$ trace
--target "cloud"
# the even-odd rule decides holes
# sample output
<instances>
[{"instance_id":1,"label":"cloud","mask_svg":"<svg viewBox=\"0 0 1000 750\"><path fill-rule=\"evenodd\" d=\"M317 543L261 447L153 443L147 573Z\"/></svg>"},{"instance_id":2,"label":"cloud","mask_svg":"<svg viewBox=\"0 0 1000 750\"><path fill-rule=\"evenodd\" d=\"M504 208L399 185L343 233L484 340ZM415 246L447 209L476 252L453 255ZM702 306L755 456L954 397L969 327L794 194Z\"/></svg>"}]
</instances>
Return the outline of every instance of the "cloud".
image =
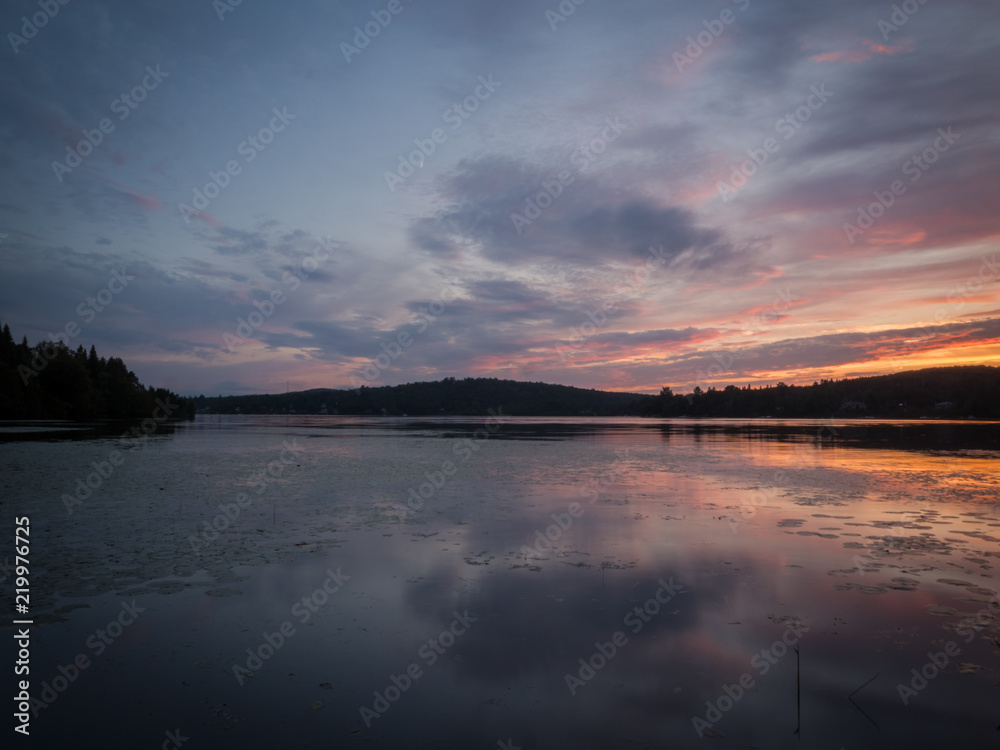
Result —
<instances>
[{"instance_id":1,"label":"cloud","mask_svg":"<svg viewBox=\"0 0 1000 750\"><path fill-rule=\"evenodd\" d=\"M763 343L721 346L713 351L694 352L665 361L660 365L660 379L687 384L710 381L732 383L765 378L775 372L802 371L806 374L849 365L893 364L924 353L948 349L956 346L1000 344L1000 317L973 321L891 329L873 332L851 332L806 336Z\"/></svg>"},{"instance_id":2,"label":"cloud","mask_svg":"<svg viewBox=\"0 0 1000 750\"><path fill-rule=\"evenodd\" d=\"M864 40L862 49L843 50L815 55L810 58L813 62L842 62L855 64L867 61L878 55L893 55L903 53L912 53L916 47L913 39L906 39L902 44L895 46L883 45L870 40Z\"/></svg>"},{"instance_id":3,"label":"cloud","mask_svg":"<svg viewBox=\"0 0 1000 750\"><path fill-rule=\"evenodd\" d=\"M774 278L808 302L745 348L746 375L874 363L900 352L899 336L951 290L941 279L967 279L965 265L1000 235L994 174L1000 155L997 24L1000 5L984 0L927 3L897 32L883 36L876 23L892 11L863 0L813 6L787 0L670 5L658 0L583 3L553 31L545 14L559 3L516 0L505 4L451 0L409 7L348 66L338 47L372 11L360 3L243 4L221 24L209 2L200 9L136 0L67 5L21 53L0 58L0 149L4 313L33 336L66 323L81 300L101 289L111 268L132 264L141 278L85 331L113 355L133 353L151 369L196 383L284 383L289 376L318 384L369 361L404 333L445 283L457 293L384 374L390 380L499 372L594 386L633 387L670 378L694 378L737 333L734 316L755 316ZM190 224L175 207L238 154L236 146L265 123L262 115L285 104L298 115L293 136L274 141ZM503 84L394 194L386 190L382 171L442 123L441 111L470 94L480 73ZM819 83L835 92L729 203L719 200L717 182L775 132L775 121L796 110ZM932 145L939 127L962 135L853 246L841 228L902 174L905 163ZM275 289L289 297L243 349L222 354L220 337ZM108 115L117 127L74 174L57 183L50 165ZM123 121L110 111L110 102L138 83L145 65L159 65L172 76ZM987 312L917 346L991 346ZM672 55L709 30L724 7L736 17L700 55L698 67L677 71ZM293 292L286 282L334 226L342 245ZM608 304L614 312L566 364L555 353ZM628 127L595 158L579 159L580 149L617 116ZM559 194L528 223L511 221L547 190ZM642 284L632 284L653 247L662 257ZM986 288L960 311L995 308ZM898 335L869 334L873 323L891 323Z\"/></svg>"},{"instance_id":4,"label":"cloud","mask_svg":"<svg viewBox=\"0 0 1000 750\"><path fill-rule=\"evenodd\" d=\"M212 246L215 251L223 255L248 255L258 253L269 248L269 240L263 232L241 230L229 227L220 227L217 232L218 239Z\"/></svg>"},{"instance_id":5,"label":"cloud","mask_svg":"<svg viewBox=\"0 0 1000 750\"><path fill-rule=\"evenodd\" d=\"M514 266L550 261L595 267L614 262L640 263L653 248L663 247L670 262L687 259L693 267L704 268L729 258L731 250L718 231L698 226L694 215L685 209L661 205L645 196L629 194L603 178L580 172L528 226L519 227L512 218L513 214L525 215L526 201L556 192L558 165L547 166L496 156L464 161L442 182L441 193L449 207L416 222L411 232L412 241L431 255L453 259L476 255L493 262Z\"/></svg>"}]
</instances>

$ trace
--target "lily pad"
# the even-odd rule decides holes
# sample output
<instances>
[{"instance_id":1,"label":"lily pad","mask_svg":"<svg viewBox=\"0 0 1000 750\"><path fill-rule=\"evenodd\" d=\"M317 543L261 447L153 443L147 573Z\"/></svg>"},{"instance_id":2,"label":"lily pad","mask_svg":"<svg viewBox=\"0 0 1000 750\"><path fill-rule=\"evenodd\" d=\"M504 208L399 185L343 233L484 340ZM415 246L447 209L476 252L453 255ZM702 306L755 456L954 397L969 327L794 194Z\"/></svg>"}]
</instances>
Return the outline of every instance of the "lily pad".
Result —
<instances>
[{"instance_id":1,"label":"lily pad","mask_svg":"<svg viewBox=\"0 0 1000 750\"><path fill-rule=\"evenodd\" d=\"M951 607L935 604L925 607L928 614L947 617L948 616L952 616L957 614L957 610Z\"/></svg>"}]
</instances>

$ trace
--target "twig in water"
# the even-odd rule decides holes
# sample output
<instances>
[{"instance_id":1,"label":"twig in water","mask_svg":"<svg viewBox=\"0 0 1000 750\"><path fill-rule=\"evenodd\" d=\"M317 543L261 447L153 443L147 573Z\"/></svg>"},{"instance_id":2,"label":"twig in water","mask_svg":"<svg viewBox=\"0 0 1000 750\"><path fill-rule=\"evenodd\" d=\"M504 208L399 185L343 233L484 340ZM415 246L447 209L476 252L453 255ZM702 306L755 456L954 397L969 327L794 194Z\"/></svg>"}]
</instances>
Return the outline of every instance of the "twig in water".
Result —
<instances>
[{"instance_id":1,"label":"twig in water","mask_svg":"<svg viewBox=\"0 0 1000 750\"><path fill-rule=\"evenodd\" d=\"M879 675L879 672L851 693L848 697L849 701L867 718L880 730L879 725L853 700L853 696L876 679Z\"/></svg>"},{"instance_id":2,"label":"twig in water","mask_svg":"<svg viewBox=\"0 0 1000 750\"><path fill-rule=\"evenodd\" d=\"M794 734L800 742L801 740L801 684L800 661L800 653L799 648L797 645L794 649L796 654L797 672L797 681L796 685L797 701L797 727Z\"/></svg>"}]
</instances>

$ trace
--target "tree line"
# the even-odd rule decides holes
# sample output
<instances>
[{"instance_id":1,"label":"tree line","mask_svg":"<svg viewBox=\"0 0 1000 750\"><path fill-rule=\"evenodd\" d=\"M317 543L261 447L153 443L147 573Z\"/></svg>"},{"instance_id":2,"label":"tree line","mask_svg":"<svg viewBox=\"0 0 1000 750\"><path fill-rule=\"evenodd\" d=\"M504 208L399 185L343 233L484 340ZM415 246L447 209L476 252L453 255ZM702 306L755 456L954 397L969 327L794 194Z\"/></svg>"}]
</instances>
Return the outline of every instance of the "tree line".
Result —
<instances>
[{"instance_id":1,"label":"tree line","mask_svg":"<svg viewBox=\"0 0 1000 750\"><path fill-rule=\"evenodd\" d=\"M921 369L885 375L836 380L824 380L801 386L779 383L775 385L696 389L690 394L676 394L667 386L657 395L644 397L639 403L639 413L644 416L818 418L841 417L916 418L1000 418L1000 368L988 366L959 366Z\"/></svg>"},{"instance_id":2,"label":"tree line","mask_svg":"<svg viewBox=\"0 0 1000 750\"><path fill-rule=\"evenodd\" d=\"M658 395L610 392L541 383L485 378L446 378L440 381L348 389L316 389L281 395L200 396L193 400L199 412L257 414L320 414L410 416L456 415L461 416L486 416L490 407L515 416L604 416L782 418L872 417L885 418L1000 418L1000 367L967 366L916 370L887 375L838 380L824 380L808 385L729 386L680 394L665 386Z\"/></svg>"},{"instance_id":3,"label":"tree line","mask_svg":"<svg viewBox=\"0 0 1000 750\"><path fill-rule=\"evenodd\" d=\"M502 409L504 414L523 416L618 416L636 413L635 403L641 394L626 394L533 382L480 378L457 379L450 377L439 381L410 383L396 386L361 387L354 389L317 389L280 395L263 395L200 397L194 399L198 412L257 414L320 414L410 416L487 416L489 409Z\"/></svg>"},{"instance_id":4,"label":"tree line","mask_svg":"<svg viewBox=\"0 0 1000 750\"><path fill-rule=\"evenodd\" d=\"M173 413L173 418L194 418L194 403L162 388L145 387L119 357L99 358L94 345L87 352L82 345L73 350L60 341L42 341L32 347L25 336L19 344L15 342L8 325L4 325L0 334L0 419L64 419L77 420L147 418L157 409L157 401L181 407Z\"/></svg>"}]
</instances>

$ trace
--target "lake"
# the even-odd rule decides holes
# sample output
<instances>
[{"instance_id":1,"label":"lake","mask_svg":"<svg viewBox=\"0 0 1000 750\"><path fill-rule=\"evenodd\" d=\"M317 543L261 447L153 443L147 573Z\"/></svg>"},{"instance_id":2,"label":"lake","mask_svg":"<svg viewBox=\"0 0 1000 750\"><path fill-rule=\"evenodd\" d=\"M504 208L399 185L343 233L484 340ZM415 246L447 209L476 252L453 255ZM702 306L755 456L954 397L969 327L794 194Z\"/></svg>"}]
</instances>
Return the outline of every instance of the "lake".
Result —
<instances>
[{"instance_id":1,"label":"lake","mask_svg":"<svg viewBox=\"0 0 1000 750\"><path fill-rule=\"evenodd\" d=\"M210 416L124 441L121 427L12 423L0 431L4 525L11 533L16 516L30 519L30 613L4 618L6 639L14 617L30 617L31 746L53 747L90 737L105 747L266 748L881 748L996 747L1000 736L1000 424L961 422L584 419L512 418L498 410L487 419ZM2 584L5 604L14 600L14 536L8 532Z\"/></svg>"}]
</instances>

